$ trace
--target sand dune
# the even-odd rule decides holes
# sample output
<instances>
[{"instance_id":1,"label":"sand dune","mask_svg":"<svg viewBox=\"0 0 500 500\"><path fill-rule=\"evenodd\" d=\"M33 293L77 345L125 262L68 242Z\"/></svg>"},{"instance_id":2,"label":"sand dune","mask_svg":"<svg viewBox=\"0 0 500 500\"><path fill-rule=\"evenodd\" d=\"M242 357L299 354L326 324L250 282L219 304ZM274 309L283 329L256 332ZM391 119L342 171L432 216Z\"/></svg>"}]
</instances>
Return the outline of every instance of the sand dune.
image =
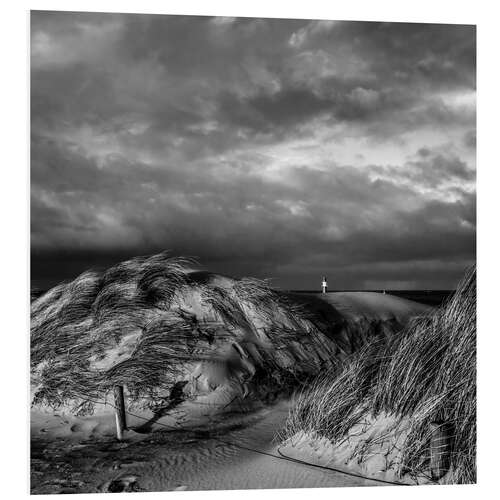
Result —
<instances>
[{"instance_id":1,"label":"sand dune","mask_svg":"<svg viewBox=\"0 0 500 500\"><path fill-rule=\"evenodd\" d=\"M390 320L395 318L401 323L405 323L412 317L429 312L430 307L416 302L392 295L373 292L336 292L338 293L319 294L324 301L331 305L346 318L351 319L379 319L383 321Z\"/></svg>"},{"instance_id":2,"label":"sand dune","mask_svg":"<svg viewBox=\"0 0 500 500\"><path fill-rule=\"evenodd\" d=\"M288 454L324 465L344 466L365 476L410 484L468 484L476 482L476 273L473 267L466 274L451 298L431 315L416 319L387 341L368 343L350 357L340 370L327 371L308 385L296 400L281 436ZM327 300L345 314L371 314L375 303L377 315L397 314L400 319L413 309L412 304L398 303L381 295L334 294Z\"/></svg>"},{"instance_id":3,"label":"sand dune","mask_svg":"<svg viewBox=\"0 0 500 500\"><path fill-rule=\"evenodd\" d=\"M144 442L152 432L167 429L208 429L224 424L234 413L245 420L266 411L272 425L264 431L260 426L251 431L249 442L259 443L265 449L272 449L271 436L282 422L283 410L269 410L275 400L283 400L305 381L349 355L374 336L395 335L412 316L426 314L430 308L400 298L371 293L293 294L273 290L259 280L237 279L192 270L184 264L161 255L124 262L102 274L85 273L72 283L61 285L32 302L32 443L49 442L56 439L66 443L106 442L114 437L113 385L125 386L128 431L125 437L128 444ZM216 459L202 446L194 456L199 482L195 484L192 469L165 462L170 478L180 473L178 484L190 488L284 487L330 484L332 478L307 480L288 467L271 479L261 475L268 467L267 458L252 458L243 453L230 467L224 456ZM148 483L147 489L174 488L173 482ZM185 458L181 449L175 459L189 465L191 458ZM242 474L250 465L255 467L253 474Z\"/></svg>"},{"instance_id":4,"label":"sand dune","mask_svg":"<svg viewBox=\"0 0 500 500\"><path fill-rule=\"evenodd\" d=\"M54 320L61 310L82 299L79 294L63 301L68 290L50 291L33 303L32 340L32 377L33 411L49 416L55 412L74 417L84 417L86 413L112 415L111 379L115 377L126 386L128 410L152 422L151 430L163 420L186 426L197 423L200 417L226 410L230 412L235 402L257 407L296 387L298 383L348 355L373 336L395 334L412 316L425 314L430 308L401 298L374 293L282 294L262 287L243 292L264 294L260 303L238 292L240 281L212 274L187 271L188 285L177 289L169 306L146 307L138 300L134 282L112 283L113 293L119 292L138 311L132 318L129 309L99 310L99 314L111 317L103 322L97 317L95 303L100 304L107 289L101 290L95 296L86 316L78 318L76 323ZM93 394L79 374L74 375L70 354L74 348L68 334L73 335L80 367L85 360L83 373L87 376L89 385L97 378L99 385ZM170 393L175 384L182 384L181 396L173 412L164 410L173 407ZM81 290L90 279L85 276L66 286L71 290ZM56 349L59 336L68 346L64 349ZM172 337L171 330L183 328L182 336ZM142 381L136 382L139 362L139 376L147 377L147 387ZM144 330L152 325L157 327L149 337ZM95 436L105 427L102 423L93 430ZM80 411L86 402L91 404L91 411ZM127 376L135 382L127 384Z\"/></svg>"}]
</instances>

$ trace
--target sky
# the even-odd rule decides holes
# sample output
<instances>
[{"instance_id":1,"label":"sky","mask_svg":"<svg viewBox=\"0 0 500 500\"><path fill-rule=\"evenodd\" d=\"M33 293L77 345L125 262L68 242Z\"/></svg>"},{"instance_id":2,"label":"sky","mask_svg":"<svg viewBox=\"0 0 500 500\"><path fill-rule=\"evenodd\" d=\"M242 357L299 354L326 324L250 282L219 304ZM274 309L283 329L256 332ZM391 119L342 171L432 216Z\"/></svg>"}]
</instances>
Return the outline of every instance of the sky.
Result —
<instances>
[{"instance_id":1,"label":"sky","mask_svg":"<svg viewBox=\"0 0 500 500\"><path fill-rule=\"evenodd\" d=\"M475 26L153 15L45 12L31 12L31 282L43 288L73 278L88 268L104 268L132 256L170 250L172 255L195 256L203 268L228 275L270 278L273 285L287 289L317 289L326 274L330 289L453 289L467 267L476 260L476 37Z\"/></svg>"}]
</instances>

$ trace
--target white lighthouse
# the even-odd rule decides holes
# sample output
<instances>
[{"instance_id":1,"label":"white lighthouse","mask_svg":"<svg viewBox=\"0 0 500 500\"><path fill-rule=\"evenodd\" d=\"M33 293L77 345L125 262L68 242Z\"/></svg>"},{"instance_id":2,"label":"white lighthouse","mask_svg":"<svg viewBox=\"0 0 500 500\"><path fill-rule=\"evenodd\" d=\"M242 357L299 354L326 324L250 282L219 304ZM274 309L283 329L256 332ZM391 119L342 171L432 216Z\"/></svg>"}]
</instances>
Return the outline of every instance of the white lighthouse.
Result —
<instances>
[{"instance_id":1,"label":"white lighthouse","mask_svg":"<svg viewBox=\"0 0 500 500\"><path fill-rule=\"evenodd\" d=\"M327 287L328 287L327 283L327 279L324 275L322 279L322 293L327 293Z\"/></svg>"}]
</instances>

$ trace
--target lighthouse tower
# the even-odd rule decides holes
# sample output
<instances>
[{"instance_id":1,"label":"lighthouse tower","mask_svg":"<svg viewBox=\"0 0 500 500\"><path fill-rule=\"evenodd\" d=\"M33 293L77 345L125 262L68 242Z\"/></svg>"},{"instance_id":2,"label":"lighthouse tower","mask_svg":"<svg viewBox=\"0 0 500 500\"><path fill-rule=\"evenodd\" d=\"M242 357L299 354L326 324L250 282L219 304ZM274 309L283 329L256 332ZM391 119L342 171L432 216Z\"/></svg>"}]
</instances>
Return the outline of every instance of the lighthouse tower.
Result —
<instances>
[{"instance_id":1,"label":"lighthouse tower","mask_svg":"<svg viewBox=\"0 0 500 500\"><path fill-rule=\"evenodd\" d=\"M327 293L327 289L328 287L327 282L327 278L324 276L323 275L322 282L322 293Z\"/></svg>"}]
</instances>

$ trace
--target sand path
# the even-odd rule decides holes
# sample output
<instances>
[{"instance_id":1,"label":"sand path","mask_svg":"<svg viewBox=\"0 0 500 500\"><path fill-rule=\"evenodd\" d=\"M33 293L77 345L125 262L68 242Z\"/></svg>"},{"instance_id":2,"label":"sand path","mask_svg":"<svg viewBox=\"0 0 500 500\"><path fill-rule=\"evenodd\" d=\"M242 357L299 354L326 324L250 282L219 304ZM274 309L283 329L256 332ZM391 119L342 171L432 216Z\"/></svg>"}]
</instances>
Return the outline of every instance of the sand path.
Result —
<instances>
[{"instance_id":1,"label":"sand path","mask_svg":"<svg viewBox=\"0 0 500 500\"><path fill-rule=\"evenodd\" d=\"M118 443L110 439L105 442L87 442L77 446L59 441L54 449L55 457L39 443L35 443L33 456L35 461L32 477L32 493L85 492L108 491L111 481L133 478L136 488L148 491L283 488L375 485L370 481L366 481L330 471L324 471L244 449L249 448L277 455L277 444L273 442L274 435L282 426L287 416L288 405L283 402L275 406L244 417L236 415L221 422L208 432L157 432L138 442ZM64 470L65 482L59 481Z\"/></svg>"},{"instance_id":2,"label":"sand path","mask_svg":"<svg viewBox=\"0 0 500 500\"><path fill-rule=\"evenodd\" d=\"M237 428L227 431L216 432L191 448L178 451L164 452L154 464L149 464L146 469L152 472L147 474L148 479L143 484L149 490L162 490L179 488L193 490L283 488L347 486L361 485L365 482L341 474L316 469L258 453L243 448L249 448L277 455L276 444L272 442L275 434L282 426L286 418L288 409L284 403L271 409L262 411L253 417L254 421L247 424L236 424Z\"/></svg>"}]
</instances>

